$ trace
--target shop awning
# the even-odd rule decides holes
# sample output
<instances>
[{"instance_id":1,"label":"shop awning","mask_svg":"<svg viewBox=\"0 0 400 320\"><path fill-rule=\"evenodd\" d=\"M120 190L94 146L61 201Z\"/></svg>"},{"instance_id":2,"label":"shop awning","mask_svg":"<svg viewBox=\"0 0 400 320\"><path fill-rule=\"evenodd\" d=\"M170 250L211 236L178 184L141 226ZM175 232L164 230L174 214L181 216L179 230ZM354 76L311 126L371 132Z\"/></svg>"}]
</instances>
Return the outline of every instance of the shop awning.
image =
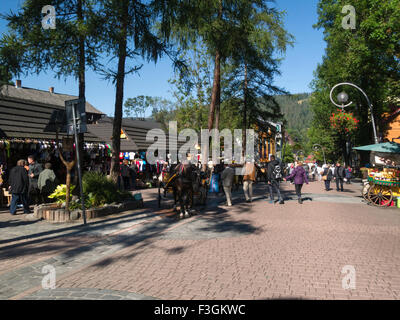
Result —
<instances>
[{"instance_id":1,"label":"shop awning","mask_svg":"<svg viewBox=\"0 0 400 320\"><path fill-rule=\"evenodd\" d=\"M357 147L352 148L355 150L364 151L370 151L382 153L396 153L400 154L400 144L393 142L387 142L385 143L375 144Z\"/></svg>"}]
</instances>

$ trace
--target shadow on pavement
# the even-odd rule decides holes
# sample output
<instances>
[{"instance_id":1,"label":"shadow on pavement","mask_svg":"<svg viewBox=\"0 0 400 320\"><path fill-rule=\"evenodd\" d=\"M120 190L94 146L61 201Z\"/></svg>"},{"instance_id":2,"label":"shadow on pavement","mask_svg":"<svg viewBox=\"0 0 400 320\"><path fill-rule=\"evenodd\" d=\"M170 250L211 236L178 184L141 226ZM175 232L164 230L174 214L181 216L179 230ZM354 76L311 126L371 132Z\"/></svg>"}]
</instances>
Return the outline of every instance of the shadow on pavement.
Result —
<instances>
[{"instance_id":1,"label":"shadow on pavement","mask_svg":"<svg viewBox=\"0 0 400 320\"><path fill-rule=\"evenodd\" d=\"M30 225L34 224L38 222L38 220L33 221L17 220L9 220L7 221L0 221L0 228L4 228L13 227ZM1 244L1 239L0 242Z\"/></svg>"}]
</instances>

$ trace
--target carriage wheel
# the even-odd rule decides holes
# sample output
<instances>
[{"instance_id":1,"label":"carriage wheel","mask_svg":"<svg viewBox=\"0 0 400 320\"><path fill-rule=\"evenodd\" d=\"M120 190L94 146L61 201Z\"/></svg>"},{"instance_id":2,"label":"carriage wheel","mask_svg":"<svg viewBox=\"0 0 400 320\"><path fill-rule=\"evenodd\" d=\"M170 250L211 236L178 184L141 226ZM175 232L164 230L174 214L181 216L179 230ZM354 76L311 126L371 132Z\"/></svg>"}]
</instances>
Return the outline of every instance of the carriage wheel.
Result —
<instances>
[{"instance_id":1,"label":"carriage wheel","mask_svg":"<svg viewBox=\"0 0 400 320\"><path fill-rule=\"evenodd\" d=\"M393 194L390 188L388 187L377 185L373 185L373 186L369 188L368 194L368 198L369 200L373 205L382 207L389 206L393 198Z\"/></svg>"},{"instance_id":2,"label":"carriage wheel","mask_svg":"<svg viewBox=\"0 0 400 320\"><path fill-rule=\"evenodd\" d=\"M371 185L369 184L364 184L364 185L362 189L362 197L367 201L369 201L368 196L368 192L371 187Z\"/></svg>"}]
</instances>

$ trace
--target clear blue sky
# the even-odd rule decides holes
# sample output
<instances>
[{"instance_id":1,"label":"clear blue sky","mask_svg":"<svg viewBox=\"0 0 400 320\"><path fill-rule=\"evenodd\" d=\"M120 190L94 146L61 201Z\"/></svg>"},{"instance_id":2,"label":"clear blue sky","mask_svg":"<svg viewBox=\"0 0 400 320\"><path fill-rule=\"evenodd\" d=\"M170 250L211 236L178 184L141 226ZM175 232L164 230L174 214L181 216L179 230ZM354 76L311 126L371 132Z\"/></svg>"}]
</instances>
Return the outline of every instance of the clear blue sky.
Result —
<instances>
[{"instance_id":1,"label":"clear blue sky","mask_svg":"<svg viewBox=\"0 0 400 320\"><path fill-rule=\"evenodd\" d=\"M313 29L312 25L317 22L317 6L318 0L276 0L275 7L286 11L285 24L286 28L295 38L294 48L289 48L282 63L281 68L282 75L276 78L275 84L293 93L311 92L309 85L313 78L313 72L321 61L325 48L322 31ZM167 81L174 75L169 59L163 59L156 64L152 63L144 65L139 74L132 74L126 77L124 99L140 95L159 96L171 99L171 87ZM87 71L86 99L98 109L107 114L113 115L115 97L115 89L111 82L103 81L99 75ZM78 82L72 78L57 80L51 70L38 76L21 77L22 86L45 90L52 86L55 87L55 92L74 95L78 95ZM23 0L0 0L0 13L6 13L11 10L15 11L22 6ZM6 22L0 18L0 33L6 32Z\"/></svg>"}]
</instances>

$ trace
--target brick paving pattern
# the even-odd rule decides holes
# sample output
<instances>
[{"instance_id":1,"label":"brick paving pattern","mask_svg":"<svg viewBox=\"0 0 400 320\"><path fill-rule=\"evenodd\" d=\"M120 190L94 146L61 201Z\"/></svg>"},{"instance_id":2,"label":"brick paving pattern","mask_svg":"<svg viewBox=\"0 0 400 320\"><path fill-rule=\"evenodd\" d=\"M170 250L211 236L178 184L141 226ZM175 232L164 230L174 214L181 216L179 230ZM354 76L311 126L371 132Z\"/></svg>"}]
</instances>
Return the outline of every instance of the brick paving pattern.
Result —
<instances>
[{"instance_id":1,"label":"brick paving pattern","mask_svg":"<svg viewBox=\"0 0 400 320\"><path fill-rule=\"evenodd\" d=\"M22 225L18 232L12 230L11 225L5 228L0 240L0 299L161 299L264 299L287 298L310 299L400 299L400 210L396 208L381 209L362 203L359 184L345 185L346 192L324 191L320 181L304 187L305 202L300 206L295 199L294 186L287 183L282 184L286 201L284 205L269 204L265 197L266 185L258 184L255 189L255 200L250 204L243 202L243 192L234 193L233 207L226 207L220 204L223 198L212 197L207 208L191 218L179 220L169 218L157 211L155 189L142 194L147 201L144 209L103 219L83 230L69 229L41 221L33 223L35 230L30 229L30 224ZM57 290L43 290L40 285L42 277L41 268L47 264L54 265L57 273ZM356 272L355 289L346 290L342 288L343 266L354 266ZM0 213L0 223L6 223L6 217ZM23 229L29 236L22 237Z\"/></svg>"}]
</instances>

